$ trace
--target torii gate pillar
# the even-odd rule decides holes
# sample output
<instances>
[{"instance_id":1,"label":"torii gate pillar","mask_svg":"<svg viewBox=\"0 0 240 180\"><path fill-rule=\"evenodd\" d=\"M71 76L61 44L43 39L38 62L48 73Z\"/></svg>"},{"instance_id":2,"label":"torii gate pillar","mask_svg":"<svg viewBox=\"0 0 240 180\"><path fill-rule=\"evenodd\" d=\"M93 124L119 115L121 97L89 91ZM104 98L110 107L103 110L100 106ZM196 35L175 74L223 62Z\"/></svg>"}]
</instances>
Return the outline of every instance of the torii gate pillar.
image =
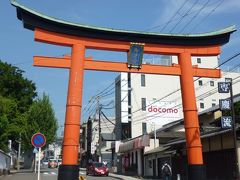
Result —
<instances>
[{"instance_id":1,"label":"torii gate pillar","mask_svg":"<svg viewBox=\"0 0 240 180\"><path fill-rule=\"evenodd\" d=\"M80 124L82 104L82 93L83 85L84 69L85 47L80 44L75 44L72 46L71 65L69 75L68 95L67 97L66 112L65 123L64 136L62 154L62 161L63 165L59 167L59 179L65 179L70 177L72 179L78 179L79 173L79 167L77 166L78 162L78 151L80 132Z\"/></svg>"},{"instance_id":2,"label":"torii gate pillar","mask_svg":"<svg viewBox=\"0 0 240 180\"><path fill-rule=\"evenodd\" d=\"M183 109L184 117L184 122L186 142L186 146L188 157L189 170L188 171L188 178L192 180L197 178L196 177L203 179L206 177L204 173L205 173L203 163L202 150L202 146L200 138L200 134L198 116L196 104L196 100L194 84L193 77L193 70L191 60L191 54L189 53L182 53L178 56L179 58L179 62L181 69L181 74L180 79L182 98Z\"/></svg>"}]
</instances>

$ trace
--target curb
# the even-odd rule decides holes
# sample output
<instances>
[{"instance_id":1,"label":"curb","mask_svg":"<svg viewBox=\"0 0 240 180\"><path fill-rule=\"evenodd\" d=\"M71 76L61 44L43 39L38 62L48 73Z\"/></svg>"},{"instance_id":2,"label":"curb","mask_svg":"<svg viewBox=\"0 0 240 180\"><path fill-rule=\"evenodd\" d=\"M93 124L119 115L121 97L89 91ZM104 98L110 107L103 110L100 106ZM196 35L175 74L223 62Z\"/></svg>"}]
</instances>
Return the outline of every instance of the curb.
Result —
<instances>
[{"instance_id":1,"label":"curb","mask_svg":"<svg viewBox=\"0 0 240 180\"><path fill-rule=\"evenodd\" d=\"M119 179L124 180L141 180L139 178L131 177L132 176L127 176L119 174L109 173L109 176Z\"/></svg>"}]
</instances>

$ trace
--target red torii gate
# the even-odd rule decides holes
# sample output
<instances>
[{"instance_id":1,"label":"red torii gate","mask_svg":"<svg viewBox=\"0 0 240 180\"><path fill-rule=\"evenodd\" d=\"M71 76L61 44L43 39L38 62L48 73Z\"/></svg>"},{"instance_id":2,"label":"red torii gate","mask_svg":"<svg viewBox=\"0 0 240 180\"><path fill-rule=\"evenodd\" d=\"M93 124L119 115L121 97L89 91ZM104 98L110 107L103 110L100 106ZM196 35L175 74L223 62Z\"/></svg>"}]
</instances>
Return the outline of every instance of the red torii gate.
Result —
<instances>
[{"instance_id":1,"label":"red torii gate","mask_svg":"<svg viewBox=\"0 0 240 180\"><path fill-rule=\"evenodd\" d=\"M48 57L34 56L34 66L68 68L70 71L66 111L64 135L62 156L63 156L62 164L59 169L58 180L69 179L78 179L79 171L77 163L78 157L78 148L80 132L80 123L82 104L82 88L84 74L84 70L91 70L138 73L160 74L180 76L180 80L182 96L187 151L189 168L188 174L190 180L205 179L204 170L198 118L194 86L193 77L204 77L219 78L221 74L219 69L198 68L197 66L192 66L191 60L191 56L215 56L220 54L220 46L228 42L231 33L235 31L235 27L230 27L217 32L195 35L173 35L114 30L103 28L97 28L70 23L42 15L21 5L15 1L11 2L17 9L18 18L23 21L25 27L34 31L36 41L58 45L72 47L72 55L61 58L55 57ZM179 64L170 66L149 65L143 64L141 69L128 68L127 63L106 61L96 61L85 57L85 48L94 49L115 51L128 52L130 47L130 42L145 43L144 49L144 53L153 54L178 55Z\"/></svg>"}]
</instances>

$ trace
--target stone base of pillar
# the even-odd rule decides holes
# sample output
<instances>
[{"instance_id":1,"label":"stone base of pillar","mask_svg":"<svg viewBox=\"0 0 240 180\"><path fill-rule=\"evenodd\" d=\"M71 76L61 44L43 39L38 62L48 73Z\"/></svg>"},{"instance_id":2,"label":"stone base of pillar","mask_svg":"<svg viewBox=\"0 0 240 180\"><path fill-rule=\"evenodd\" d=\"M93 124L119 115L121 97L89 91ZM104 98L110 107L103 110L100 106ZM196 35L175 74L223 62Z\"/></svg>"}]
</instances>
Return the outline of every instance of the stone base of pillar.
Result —
<instances>
[{"instance_id":1,"label":"stone base of pillar","mask_svg":"<svg viewBox=\"0 0 240 180\"><path fill-rule=\"evenodd\" d=\"M206 179L206 169L205 165L189 165L188 168L188 180L202 180Z\"/></svg>"},{"instance_id":2,"label":"stone base of pillar","mask_svg":"<svg viewBox=\"0 0 240 180\"><path fill-rule=\"evenodd\" d=\"M59 166L58 175L58 180L79 180L79 166L77 165L61 165Z\"/></svg>"}]
</instances>

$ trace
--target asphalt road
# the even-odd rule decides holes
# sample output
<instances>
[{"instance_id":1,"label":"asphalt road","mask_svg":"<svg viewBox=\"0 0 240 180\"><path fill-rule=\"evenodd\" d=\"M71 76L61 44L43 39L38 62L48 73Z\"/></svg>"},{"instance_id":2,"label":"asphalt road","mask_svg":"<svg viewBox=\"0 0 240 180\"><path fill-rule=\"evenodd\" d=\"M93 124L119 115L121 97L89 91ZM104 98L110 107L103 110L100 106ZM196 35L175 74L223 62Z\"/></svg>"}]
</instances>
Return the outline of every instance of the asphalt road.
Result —
<instances>
[{"instance_id":1,"label":"asphalt road","mask_svg":"<svg viewBox=\"0 0 240 180\"><path fill-rule=\"evenodd\" d=\"M11 175L4 176L0 176L0 180L36 180L38 179L37 172L36 174L29 170L22 170L19 172L9 174ZM41 167L40 180L57 180L58 173L58 169L54 169L42 168ZM103 176L86 176L86 175L85 171L80 171L79 176L83 176L85 180L97 180L95 179L104 180L116 180L116 178Z\"/></svg>"}]
</instances>

